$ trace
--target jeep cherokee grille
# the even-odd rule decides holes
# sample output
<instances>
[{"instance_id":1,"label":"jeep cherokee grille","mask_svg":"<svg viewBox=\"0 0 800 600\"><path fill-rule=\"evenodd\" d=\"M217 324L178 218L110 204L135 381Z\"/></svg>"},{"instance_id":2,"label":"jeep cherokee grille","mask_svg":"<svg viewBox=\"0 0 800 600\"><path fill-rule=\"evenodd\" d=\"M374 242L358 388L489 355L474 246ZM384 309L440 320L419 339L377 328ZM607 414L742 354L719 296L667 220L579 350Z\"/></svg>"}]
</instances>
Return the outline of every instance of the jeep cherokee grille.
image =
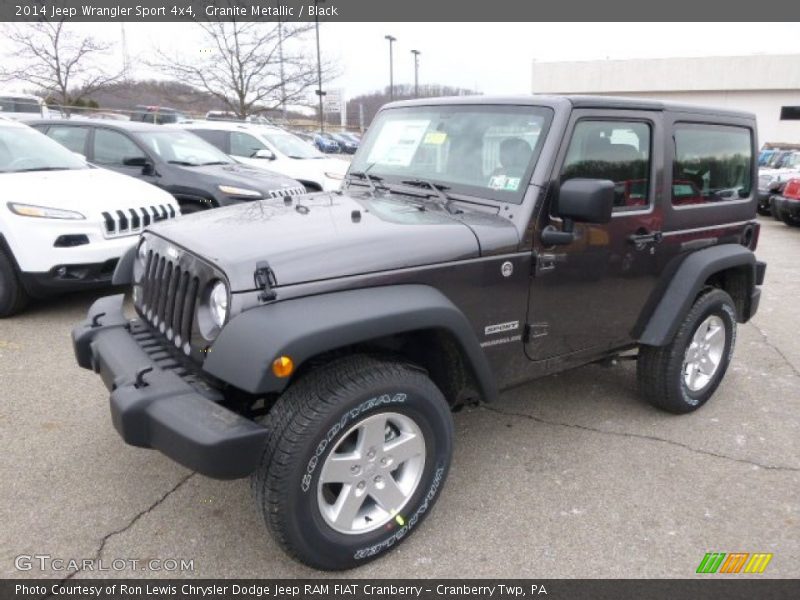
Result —
<instances>
[{"instance_id":1,"label":"jeep cherokee grille","mask_svg":"<svg viewBox=\"0 0 800 600\"><path fill-rule=\"evenodd\" d=\"M102 212L104 223L104 234L105 238L119 237L137 234L152 223L177 217L177 211L170 205L155 205L157 206L142 207Z\"/></svg>"},{"instance_id":2,"label":"jeep cherokee grille","mask_svg":"<svg viewBox=\"0 0 800 600\"><path fill-rule=\"evenodd\" d=\"M307 193L304 187L295 187L293 188L288 188L273 190L268 193L268 198L282 198L286 196L293 196L302 195Z\"/></svg>"}]
</instances>

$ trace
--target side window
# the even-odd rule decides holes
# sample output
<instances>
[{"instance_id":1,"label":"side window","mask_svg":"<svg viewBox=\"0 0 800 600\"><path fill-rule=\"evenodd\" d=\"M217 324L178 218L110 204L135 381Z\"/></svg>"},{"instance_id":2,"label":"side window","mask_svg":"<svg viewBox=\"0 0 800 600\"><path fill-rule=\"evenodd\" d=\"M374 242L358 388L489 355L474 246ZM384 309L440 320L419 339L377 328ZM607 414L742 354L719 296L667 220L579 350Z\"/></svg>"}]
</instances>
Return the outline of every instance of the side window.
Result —
<instances>
[{"instance_id":1,"label":"side window","mask_svg":"<svg viewBox=\"0 0 800 600\"><path fill-rule=\"evenodd\" d=\"M226 153L226 138L229 132L216 130L196 129L191 129L190 132L200 137L220 150Z\"/></svg>"},{"instance_id":2,"label":"side window","mask_svg":"<svg viewBox=\"0 0 800 600\"><path fill-rule=\"evenodd\" d=\"M101 128L96 128L94 138L94 162L103 165L110 165L123 166L125 159L136 158L145 158L143 151L131 140L124 135L118 132Z\"/></svg>"},{"instance_id":3,"label":"side window","mask_svg":"<svg viewBox=\"0 0 800 600\"><path fill-rule=\"evenodd\" d=\"M675 155L673 166L672 204L676 206L704 204L737 200L749 197L751 192L752 154L751 130L742 127L701 124L685 124L678 123L674 130Z\"/></svg>"},{"instance_id":4,"label":"side window","mask_svg":"<svg viewBox=\"0 0 800 600\"><path fill-rule=\"evenodd\" d=\"M82 154L86 153L85 145L88 134L88 128L71 126L64 126L54 125L49 128L46 135L72 151Z\"/></svg>"},{"instance_id":5,"label":"side window","mask_svg":"<svg viewBox=\"0 0 800 600\"><path fill-rule=\"evenodd\" d=\"M561 174L560 182L575 178L590 178L611 180L616 184L615 191L614 211L636 210L649 205L651 162L650 164L651 132L650 125L645 122L625 121L581 120L576 124Z\"/></svg>"},{"instance_id":6,"label":"side window","mask_svg":"<svg viewBox=\"0 0 800 600\"><path fill-rule=\"evenodd\" d=\"M249 134L241 132L232 132L230 140L230 151L231 155L245 157L253 157L259 149L266 149L266 145L253 136Z\"/></svg>"}]
</instances>

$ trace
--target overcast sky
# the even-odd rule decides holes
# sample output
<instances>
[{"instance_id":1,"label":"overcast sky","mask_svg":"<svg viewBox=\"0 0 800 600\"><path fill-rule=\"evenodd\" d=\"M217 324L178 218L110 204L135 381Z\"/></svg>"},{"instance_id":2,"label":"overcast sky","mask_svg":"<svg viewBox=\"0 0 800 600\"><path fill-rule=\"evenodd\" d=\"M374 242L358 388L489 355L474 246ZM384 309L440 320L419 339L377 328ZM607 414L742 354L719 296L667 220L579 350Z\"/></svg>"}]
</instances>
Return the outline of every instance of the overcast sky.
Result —
<instances>
[{"instance_id":1,"label":"overcast sky","mask_svg":"<svg viewBox=\"0 0 800 600\"><path fill-rule=\"evenodd\" d=\"M587 60L687 56L767 54L800 54L800 37L795 23L464 23L323 23L321 27L322 53L339 63L344 75L337 81L324 83L326 88L342 87L347 98L388 85L388 42L383 38L387 34L395 35L395 83L413 83L413 59L410 49L420 50L420 83L437 83L473 89L489 94L531 93L531 61ZM192 52L198 46L195 25L174 23L128 23L126 27L127 44L135 77L154 76L140 63L157 46L170 51ZM73 25L102 38L119 41L120 23ZM0 57L4 54L6 40L0 38ZM314 53L313 36L309 40L308 51Z\"/></svg>"}]
</instances>

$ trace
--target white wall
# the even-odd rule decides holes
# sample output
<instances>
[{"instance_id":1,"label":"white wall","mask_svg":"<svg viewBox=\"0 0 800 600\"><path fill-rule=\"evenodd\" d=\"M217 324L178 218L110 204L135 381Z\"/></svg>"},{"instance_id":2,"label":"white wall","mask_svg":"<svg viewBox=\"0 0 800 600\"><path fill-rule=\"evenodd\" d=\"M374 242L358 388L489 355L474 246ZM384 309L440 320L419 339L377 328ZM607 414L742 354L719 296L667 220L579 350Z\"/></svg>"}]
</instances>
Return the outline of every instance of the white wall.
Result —
<instances>
[{"instance_id":1,"label":"white wall","mask_svg":"<svg viewBox=\"0 0 800 600\"><path fill-rule=\"evenodd\" d=\"M538 93L594 94L638 97L743 110L757 114L760 142L800 143L800 121L780 121L781 106L800 106L800 55L778 56L759 55L747 57L722 57L543 63L533 62L532 91Z\"/></svg>"}]
</instances>

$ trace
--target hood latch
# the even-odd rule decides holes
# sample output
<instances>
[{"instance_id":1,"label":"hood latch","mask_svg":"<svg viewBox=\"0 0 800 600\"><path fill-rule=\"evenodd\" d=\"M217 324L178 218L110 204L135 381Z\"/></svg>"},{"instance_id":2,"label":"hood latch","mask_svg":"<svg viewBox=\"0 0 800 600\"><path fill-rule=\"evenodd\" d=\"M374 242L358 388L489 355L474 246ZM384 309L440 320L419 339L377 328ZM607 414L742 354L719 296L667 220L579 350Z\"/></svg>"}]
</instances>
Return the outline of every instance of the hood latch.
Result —
<instances>
[{"instance_id":1,"label":"hood latch","mask_svg":"<svg viewBox=\"0 0 800 600\"><path fill-rule=\"evenodd\" d=\"M258 297L260 301L267 302L277 299L277 293L272 288L277 285L276 276L267 261L258 261L254 275L254 279L256 286L262 290Z\"/></svg>"}]
</instances>

